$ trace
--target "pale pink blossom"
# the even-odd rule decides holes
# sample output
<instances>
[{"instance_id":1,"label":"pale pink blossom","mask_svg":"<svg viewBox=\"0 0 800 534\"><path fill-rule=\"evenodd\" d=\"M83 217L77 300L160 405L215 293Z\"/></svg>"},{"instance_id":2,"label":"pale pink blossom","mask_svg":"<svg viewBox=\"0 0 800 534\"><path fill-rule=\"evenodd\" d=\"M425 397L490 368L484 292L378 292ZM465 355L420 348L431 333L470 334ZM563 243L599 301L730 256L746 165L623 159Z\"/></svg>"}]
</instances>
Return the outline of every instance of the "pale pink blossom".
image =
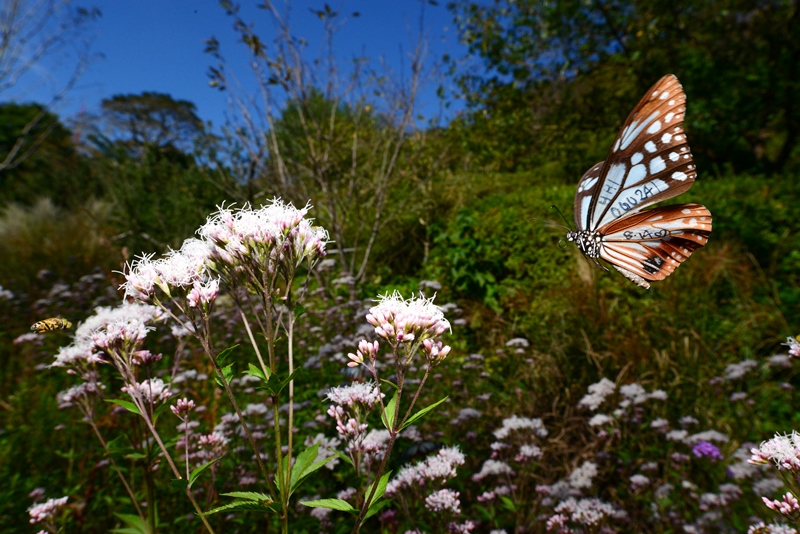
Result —
<instances>
[{"instance_id":1,"label":"pale pink blossom","mask_svg":"<svg viewBox=\"0 0 800 534\"><path fill-rule=\"evenodd\" d=\"M44 503L38 504L30 508L28 512L31 518L29 523L35 524L54 520L62 509L66 504L68 500L67 496L55 499L53 497Z\"/></svg>"},{"instance_id":2,"label":"pale pink blossom","mask_svg":"<svg viewBox=\"0 0 800 534\"><path fill-rule=\"evenodd\" d=\"M437 306L433 304L433 298L428 299L421 295L406 300L396 291L381 297L378 305L371 308L366 318L369 323L375 327L375 332L393 345L400 343L407 343L415 340L422 341L436 337L450 329L450 324L444 317L443 311Z\"/></svg>"},{"instance_id":3,"label":"pale pink blossom","mask_svg":"<svg viewBox=\"0 0 800 534\"><path fill-rule=\"evenodd\" d=\"M425 505L428 510L436 513L445 512L457 515L461 513L459 497L460 493L456 491L448 489L441 489L428 496L425 500Z\"/></svg>"}]
</instances>

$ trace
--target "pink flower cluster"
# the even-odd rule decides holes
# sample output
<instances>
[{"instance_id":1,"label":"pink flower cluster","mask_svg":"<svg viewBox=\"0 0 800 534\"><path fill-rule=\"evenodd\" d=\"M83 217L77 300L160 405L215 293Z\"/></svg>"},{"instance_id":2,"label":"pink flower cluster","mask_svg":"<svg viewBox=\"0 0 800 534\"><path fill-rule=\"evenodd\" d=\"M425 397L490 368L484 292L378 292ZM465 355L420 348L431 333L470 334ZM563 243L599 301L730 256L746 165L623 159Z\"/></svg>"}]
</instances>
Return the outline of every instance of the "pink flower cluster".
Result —
<instances>
[{"instance_id":1,"label":"pink flower cluster","mask_svg":"<svg viewBox=\"0 0 800 534\"><path fill-rule=\"evenodd\" d=\"M791 492L787 492L782 498L782 500L771 500L766 497L761 497L765 505L772 510L788 516L800 511L800 504L795 496Z\"/></svg>"},{"instance_id":2,"label":"pink flower cluster","mask_svg":"<svg viewBox=\"0 0 800 534\"><path fill-rule=\"evenodd\" d=\"M400 343L409 343L415 341L423 342L435 338L451 328L449 323L444 317L443 310L432 303L433 299L427 299L422 295L406 300L396 290L393 294L381 296L378 305L370 309L370 313L366 317L368 322L375 327L375 332L394 346ZM430 359L443 360L449 352L449 346L443 346L433 343L425 344L425 349Z\"/></svg>"},{"instance_id":3,"label":"pink flower cluster","mask_svg":"<svg viewBox=\"0 0 800 534\"><path fill-rule=\"evenodd\" d=\"M149 403L153 403L165 400L169 398L170 392L167 385L159 378L153 378L137 383L124 386L120 389L135 399L140 398Z\"/></svg>"},{"instance_id":4,"label":"pink flower cluster","mask_svg":"<svg viewBox=\"0 0 800 534\"><path fill-rule=\"evenodd\" d=\"M771 461L781 470L800 471L800 435L794 430L791 435L777 435L773 438L764 442L757 448L751 449L751 457L749 462L753 464L764 464Z\"/></svg>"},{"instance_id":5,"label":"pink flower cluster","mask_svg":"<svg viewBox=\"0 0 800 534\"><path fill-rule=\"evenodd\" d=\"M28 512L31 518L29 523L34 524L50 521L56 518L58 514L68 501L68 496L55 499L52 498L44 503L38 504L30 508Z\"/></svg>"},{"instance_id":6,"label":"pink flower cluster","mask_svg":"<svg viewBox=\"0 0 800 534\"><path fill-rule=\"evenodd\" d=\"M195 404L193 400L190 400L184 397L184 398L177 401L175 405L171 405L170 408L173 414L180 418L180 419L185 420L189 413L195 408Z\"/></svg>"},{"instance_id":7,"label":"pink flower cluster","mask_svg":"<svg viewBox=\"0 0 800 534\"><path fill-rule=\"evenodd\" d=\"M327 231L320 227L312 225L312 220L305 218L311 206L298 209L275 198L268 205L253 210L248 204L238 210L222 207L198 230L199 234L212 245L210 258L214 269L220 271L241 266L260 266L259 271L272 272L286 263L296 267L306 260L312 262L325 255L325 247L328 241Z\"/></svg>"},{"instance_id":8,"label":"pink flower cluster","mask_svg":"<svg viewBox=\"0 0 800 534\"><path fill-rule=\"evenodd\" d=\"M458 447L448 447L441 449L435 454L412 466L405 466L392 478L387 486L386 494L390 496L395 495L399 489L417 486L425 486L427 482L436 480L443 481L456 476L456 467L463 465L465 461L465 457Z\"/></svg>"},{"instance_id":9,"label":"pink flower cluster","mask_svg":"<svg viewBox=\"0 0 800 534\"><path fill-rule=\"evenodd\" d=\"M129 265L125 272L126 281L122 286L125 290L125 295L141 301L148 301L154 297L157 288L162 290L166 295L170 296L172 291L179 288L185 289L194 287L196 282L202 284L207 282L208 276L206 269L206 263L211 252L209 244L204 241L192 238L186 240L178 251L172 250L164 257L157 260L152 260L153 255L144 255Z\"/></svg>"},{"instance_id":10,"label":"pink flower cluster","mask_svg":"<svg viewBox=\"0 0 800 534\"><path fill-rule=\"evenodd\" d=\"M441 489L429 495L425 500L425 507L429 510L436 513L447 512L456 515L460 515L461 511L460 507L459 492L448 489Z\"/></svg>"},{"instance_id":11,"label":"pink flower cluster","mask_svg":"<svg viewBox=\"0 0 800 534\"><path fill-rule=\"evenodd\" d=\"M376 385L369 382L357 383L341 387L335 387L330 389L327 394L328 399L337 405L344 407L349 407L359 404L370 410L378 400L384 396Z\"/></svg>"},{"instance_id":12,"label":"pink flower cluster","mask_svg":"<svg viewBox=\"0 0 800 534\"><path fill-rule=\"evenodd\" d=\"M792 337L788 337L785 345L789 345L789 355L793 357L800 358L800 343L796 339Z\"/></svg>"}]
</instances>

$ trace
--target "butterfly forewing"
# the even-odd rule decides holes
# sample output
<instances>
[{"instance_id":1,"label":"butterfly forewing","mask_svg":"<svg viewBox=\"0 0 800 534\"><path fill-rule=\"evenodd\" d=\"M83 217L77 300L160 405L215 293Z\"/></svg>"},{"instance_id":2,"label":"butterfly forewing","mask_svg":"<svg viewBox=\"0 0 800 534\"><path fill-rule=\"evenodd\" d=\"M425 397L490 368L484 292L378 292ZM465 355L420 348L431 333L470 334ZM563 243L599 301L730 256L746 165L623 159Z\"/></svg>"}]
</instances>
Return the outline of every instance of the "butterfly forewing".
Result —
<instances>
[{"instance_id":1,"label":"butterfly forewing","mask_svg":"<svg viewBox=\"0 0 800 534\"><path fill-rule=\"evenodd\" d=\"M680 194L690 188L696 176L695 168L682 126L684 118L686 97L676 77L669 74L658 81L632 111L616 138L606 160L598 171L596 164L582 178L581 184L595 177L595 173L599 172L596 183L590 188L580 186L575 198L576 222L579 230L602 231L602 227L619 218L653 204Z\"/></svg>"},{"instance_id":2,"label":"butterfly forewing","mask_svg":"<svg viewBox=\"0 0 800 534\"><path fill-rule=\"evenodd\" d=\"M589 227L588 217L591 200L595 197L595 192L598 188L597 186L604 163L601 161L591 167L582 177L579 183L575 197L574 208L574 219L578 231L582 231Z\"/></svg>"}]
</instances>

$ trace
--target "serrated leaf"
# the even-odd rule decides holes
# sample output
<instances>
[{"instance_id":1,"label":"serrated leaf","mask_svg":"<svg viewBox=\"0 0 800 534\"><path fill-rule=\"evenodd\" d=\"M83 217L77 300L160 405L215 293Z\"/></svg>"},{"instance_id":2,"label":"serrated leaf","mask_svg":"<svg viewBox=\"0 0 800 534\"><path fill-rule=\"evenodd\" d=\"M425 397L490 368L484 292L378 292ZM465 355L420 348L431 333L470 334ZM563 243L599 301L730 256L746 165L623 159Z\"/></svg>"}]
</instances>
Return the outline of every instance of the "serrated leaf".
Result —
<instances>
[{"instance_id":1,"label":"serrated leaf","mask_svg":"<svg viewBox=\"0 0 800 534\"><path fill-rule=\"evenodd\" d=\"M124 408L128 411L138 415L142 414L133 402L120 399L104 399L104 401L110 403L118 405Z\"/></svg>"},{"instance_id":2,"label":"serrated leaf","mask_svg":"<svg viewBox=\"0 0 800 534\"><path fill-rule=\"evenodd\" d=\"M301 501L300 504L314 508L324 508L354 513L358 511L351 505L342 499L319 499L321 500Z\"/></svg>"},{"instance_id":3,"label":"serrated leaf","mask_svg":"<svg viewBox=\"0 0 800 534\"><path fill-rule=\"evenodd\" d=\"M449 396L447 396L442 399L434 403L427 407L420 410L416 413L409 417L409 418L403 426L401 430L406 428L414 423L441 404L447 400Z\"/></svg>"},{"instance_id":4,"label":"serrated leaf","mask_svg":"<svg viewBox=\"0 0 800 534\"><path fill-rule=\"evenodd\" d=\"M215 508L204 513L201 515L210 515L224 511L254 511L261 512L274 511L269 504L250 500L238 500L231 503Z\"/></svg>"},{"instance_id":5,"label":"serrated leaf","mask_svg":"<svg viewBox=\"0 0 800 534\"><path fill-rule=\"evenodd\" d=\"M244 371L244 374L251 376L256 377L265 382L267 379L262 370L250 362L248 365L248 370Z\"/></svg>"},{"instance_id":6,"label":"serrated leaf","mask_svg":"<svg viewBox=\"0 0 800 534\"><path fill-rule=\"evenodd\" d=\"M386 404L385 409L383 413L381 413L381 419L384 425L387 430L392 431L394 423L395 412L395 408L397 400L397 393L394 394L388 404Z\"/></svg>"},{"instance_id":7,"label":"serrated leaf","mask_svg":"<svg viewBox=\"0 0 800 534\"><path fill-rule=\"evenodd\" d=\"M249 500L258 502L263 501L271 503L273 502L272 497L268 495L260 493L254 492L244 492L234 491L236 492L223 493L219 495L228 497L232 497L238 499L245 500Z\"/></svg>"}]
</instances>

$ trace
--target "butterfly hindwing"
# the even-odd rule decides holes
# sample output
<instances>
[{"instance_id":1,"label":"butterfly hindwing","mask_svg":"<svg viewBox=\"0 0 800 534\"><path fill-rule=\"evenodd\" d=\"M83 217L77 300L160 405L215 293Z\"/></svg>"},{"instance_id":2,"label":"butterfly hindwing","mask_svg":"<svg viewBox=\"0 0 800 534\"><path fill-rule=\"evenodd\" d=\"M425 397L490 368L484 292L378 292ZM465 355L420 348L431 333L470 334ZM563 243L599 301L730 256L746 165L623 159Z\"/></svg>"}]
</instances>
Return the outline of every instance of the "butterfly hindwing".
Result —
<instances>
[{"instance_id":1,"label":"butterfly hindwing","mask_svg":"<svg viewBox=\"0 0 800 534\"><path fill-rule=\"evenodd\" d=\"M669 75L659 80L640 101L628 117L616 138L607 158L598 171L596 164L582 178L581 184L599 174L591 189L579 187L575 200L576 222L579 230L595 231L614 220L663 200L679 195L690 188L696 176L696 171L682 126L684 118L686 98L683 89L675 76Z\"/></svg>"},{"instance_id":2,"label":"butterfly hindwing","mask_svg":"<svg viewBox=\"0 0 800 534\"><path fill-rule=\"evenodd\" d=\"M617 267L626 276L641 285L645 286L629 275L633 274L645 281L661 280L670 274L698 248L706 243L712 227L711 213L704 207L698 204L685 204L658 208L627 216L612 223L605 227L600 257Z\"/></svg>"}]
</instances>

